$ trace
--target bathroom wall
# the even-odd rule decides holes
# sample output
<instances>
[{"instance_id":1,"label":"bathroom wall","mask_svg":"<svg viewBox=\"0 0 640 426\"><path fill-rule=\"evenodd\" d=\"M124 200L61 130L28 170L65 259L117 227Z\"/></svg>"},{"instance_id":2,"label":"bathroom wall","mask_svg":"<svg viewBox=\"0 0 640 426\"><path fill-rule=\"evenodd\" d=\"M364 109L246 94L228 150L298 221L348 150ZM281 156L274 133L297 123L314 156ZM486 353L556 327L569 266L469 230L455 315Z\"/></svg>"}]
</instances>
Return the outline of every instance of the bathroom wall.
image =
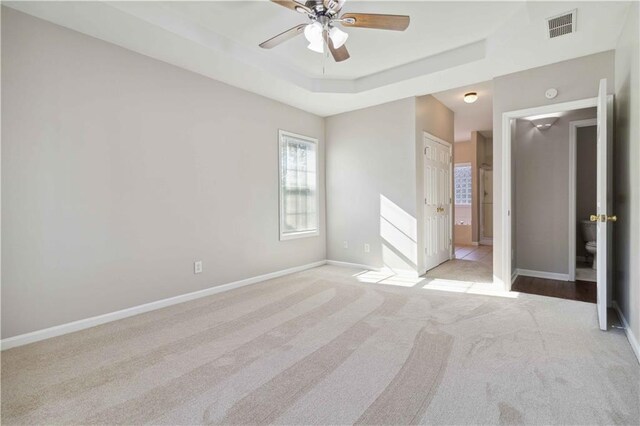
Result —
<instances>
[{"instance_id":1,"label":"bathroom wall","mask_svg":"<svg viewBox=\"0 0 640 426\"><path fill-rule=\"evenodd\" d=\"M479 209L480 205L479 188L479 166L481 163L481 159L484 158L484 151L485 139L479 131L471 131L472 161L472 174L473 178L472 185L472 218L471 222L472 228L472 244L478 244L479 240Z\"/></svg>"},{"instance_id":2,"label":"bathroom wall","mask_svg":"<svg viewBox=\"0 0 640 426\"><path fill-rule=\"evenodd\" d=\"M566 113L548 130L538 130L527 120L516 120L516 134L512 144L514 160L514 186L517 197L514 203L516 235L517 268L542 272L568 274L569 242L568 213L569 179L569 122L577 120L582 120L596 117L595 107Z\"/></svg>"},{"instance_id":3,"label":"bathroom wall","mask_svg":"<svg viewBox=\"0 0 640 426\"><path fill-rule=\"evenodd\" d=\"M577 128L576 199L576 253L577 257L583 257L587 255L585 248L586 241L583 240L580 224L580 220L588 220L590 215L596 213L596 189L597 143L597 126L590 126Z\"/></svg>"},{"instance_id":4,"label":"bathroom wall","mask_svg":"<svg viewBox=\"0 0 640 426\"><path fill-rule=\"evenodd\" d=\"M471 245L472 241L472 205L455 205L454 228L454 242L457 244ZM470 140L462 142L456 142L453 147L454 157L454 164L468 163L472 165L475 154Z\"/></svg>"}]
</instances>

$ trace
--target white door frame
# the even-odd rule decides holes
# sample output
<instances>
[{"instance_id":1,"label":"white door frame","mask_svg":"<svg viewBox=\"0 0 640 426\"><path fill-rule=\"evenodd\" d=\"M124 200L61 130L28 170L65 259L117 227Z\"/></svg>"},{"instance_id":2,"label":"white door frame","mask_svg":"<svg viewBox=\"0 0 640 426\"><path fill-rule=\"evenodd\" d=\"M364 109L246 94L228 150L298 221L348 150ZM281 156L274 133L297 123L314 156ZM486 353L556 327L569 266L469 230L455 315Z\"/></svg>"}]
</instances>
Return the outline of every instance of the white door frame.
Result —
<instances>
[{"instance_id":1,"label":"white door frame","mask_svg":"<svg viewBox=\"0 0 640 426\"><path fill-rule=\"evenodd\" d=\"M594 107L597 107L597 97L541 106L506 112L502 114L501 132L502 136L502 144L501 151L502 157L500 165L501 169L502 205L499 215L502 219L501 234L501 249L499 254L502 264L502 283L505 291L511 291L511 285L515 278L512 274L512 263L511 259L512 247L512 234L511 230L512 224L511 216L512 206L512 199L511 195L512 185L511 155L512 149L511 124L513 120L529 116L547 114ZM613 95L608 95L608 102L613 102Z\"/></svg>"},{"instance_id":2,"label":"white door frame","mask_svg":"<svg viewBox=\"0 0 640 426\"><path fill-rule=\"evenodd\" d=\"M577 129L583 127L597 126L597 118L572 121L569 124L569 220L569 254L568 261L569 281L575 281L576 269L576 238L577 214L576 210L577 196Z\"/></svg>"},{"instance_id":3,"label":"white door frame","mask_svg":"<svg viewBox=\"0 0 640 426\"><path fill-rule=\"evenodd\" d=\"M455 237L453 233L454 231L454 221L453 192L454 188L453 187L453 147L452 143L437 137L423 130L423 153L426 149L426 139L430 139L433 141L445 146L449 151L449 167L450 175L449 192L450 200L449 205L450 219L449 228L450 241L449 260L452 260L454 251L453 242ZM422 250L423 264L426 265L426 252L424 248L426 245L426 231L423 231L423 241ZM425 219L424 208L424 203L421 201L423 211L422 218L423 222ZM422 199L426 198L426 192L427 188L423 188ZM421 272L420 270L420 275L425 274L428 270L425 266ZM424 158L421 163L423 169L423 175L424 173Z\"/></svg>"}]
</instances>

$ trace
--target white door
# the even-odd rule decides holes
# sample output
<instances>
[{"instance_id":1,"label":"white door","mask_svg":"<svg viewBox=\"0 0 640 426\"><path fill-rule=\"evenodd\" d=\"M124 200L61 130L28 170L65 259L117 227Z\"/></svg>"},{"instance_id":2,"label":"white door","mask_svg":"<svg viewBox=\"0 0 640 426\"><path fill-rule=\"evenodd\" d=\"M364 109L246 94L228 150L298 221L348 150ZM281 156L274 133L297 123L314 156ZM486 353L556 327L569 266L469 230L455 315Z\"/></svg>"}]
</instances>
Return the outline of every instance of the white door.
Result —
<instances>
[{"instance_id":1,"label":"white door","mask_svg":"<svg viewBox=\"0 0 640 426\"><path fill-rule=\"evenodd\" d=\"M611 225L616 219L612 212L612 125L612 106L607 95L607 80L603 78L600 82L597 105L597 213L591 216L591 221L597 221L597 249L596 253L597 283L597 307L600 330L607 330L607 310L611 295L612 271L612 238Z\"/></svg>"},{"instance_id":2,"label":"white door","mask_svg":"<svg viewBox=\"0 0 640 426\"><path fill-rule=\"evenodd\" d=\"M450 259L451 251L451 203L451 170L452 164L451 145L443 141L439 141L425 135L424 140L424 190L425 222L424 226L425 232L425 265L428 270Z\"/></svg>"}]
</instances>

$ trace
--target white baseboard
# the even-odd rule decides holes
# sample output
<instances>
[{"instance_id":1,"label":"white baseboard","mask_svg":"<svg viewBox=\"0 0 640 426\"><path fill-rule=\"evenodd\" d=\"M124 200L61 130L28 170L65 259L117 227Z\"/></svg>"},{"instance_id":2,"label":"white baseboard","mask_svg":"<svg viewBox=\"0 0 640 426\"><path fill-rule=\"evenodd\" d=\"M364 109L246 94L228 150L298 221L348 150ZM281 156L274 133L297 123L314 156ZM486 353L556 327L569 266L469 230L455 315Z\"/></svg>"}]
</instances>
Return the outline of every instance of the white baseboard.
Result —
<instances>
[{"instance_id":1,"label":"white baseboard","mask_svg":"<svg viewBox=\"0 0 640 426\"><path fill-rule=\"evenodd\" d=\"M513 271L511 279L511 284L513 284L517 278L518 276L518 271L517 269Z\"/></svg>"},{"instance_id":2,"label":"white baseboard","mask_svg":"<svg viewBox=\"0 0 640 426\"><path fill-rule=\"evenodd\" d=\"M327 259L326 264L334 266L346 267L351 268L365 269L375 271L381 271L385 269L383 268L376 267L369 265L359 264L355 263L347 262L332 260L328 260Z\"/></svg>"},{"instance_id":3,"label":"white baseboard","mask_svg":"<svg viewBox=\"0 0 640 426\"><path fill-rule=\"evenodd\" d=\"M323 260L308 264L290 268L213 287L132 307L117 311L80 320L20 335L0 340L0 349L4 350L78 331L125 318L177 304L246 286L324 265L328 262Z\"/></svg>"},{"instance_id":4,"label":"white baseboard","mask_svg":"<svg viewBox=\"0 0 640 426\"><path fill-rule=\"evenodd\" d=\"M530 270L524 269L517 269L515 274L519 275L540 278L557 280L564 281L569 281L569 274L554 273L550 272Z\"/></svg>"},{"instance_id":5,"label":"white baseboard","mask_svg":"<svg viewBox=\"0 0 640 426\"><path fill-rule=\"evenodd\" d=\"M383 272L387 272L398 276L407 277L416 277L420 276L419 272L412 270L394 270L388 267L376 267L369 265L360 264L340 261L332 260L327 260L326 264L330 265L350 268L365 269L370 271ZM426 269L422 274L426 273Z\"/></svg>"},{"instance_id":6,"label":"white baseboard","mask_svg":"<svg viewBox=\"0 0 640 426\"><path fill-rule=\"evenodd\" d=\"M619 306L616 301L613 301L613 306L621 320L623 324L627 338L638 361L640 364L640 345L629 325Z\"/></svg>"},{"instance_id":7,"label":"white baseboard","mask_svg":"<svg viewBox=\"0 0 640 426\"><path fill-rule=\"evenodd\" d=\"M471 244L473 246L478 246L480 245L479 242L475 241L472 241Z\"/></svg>"}]
</instances>

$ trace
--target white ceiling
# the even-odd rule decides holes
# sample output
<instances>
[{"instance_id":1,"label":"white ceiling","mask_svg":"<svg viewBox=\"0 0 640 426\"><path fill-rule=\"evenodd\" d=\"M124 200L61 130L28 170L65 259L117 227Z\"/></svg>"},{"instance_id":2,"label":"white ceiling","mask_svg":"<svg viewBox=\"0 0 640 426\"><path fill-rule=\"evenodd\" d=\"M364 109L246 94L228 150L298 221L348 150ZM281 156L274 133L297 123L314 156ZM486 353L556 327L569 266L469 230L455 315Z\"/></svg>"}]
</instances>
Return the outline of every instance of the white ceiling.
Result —
<instances>
[{"instance_id":1,"label":"white ceiling","mask_svg":"<svg viewBox=\"0 0 640 426\"><path fill-rule=\"evenodd\" d=\"M443 92L435 93L434 96L454 112L454 142L470 141L472 131L480 131L485 136L490 135L490 132L493 127L493 102L492 98L493 94L492 81L488 81L449 90ZM477 101L471 104L464 103L464 94L469 92L475 92L479 95Z\"/></svg>"},{"instance_id":2,"label":"white ceiling","mask_svg":"<svg viewBox=\"0 0 640 426\"><path fill-rule=\"evenodd\" d=\"M406 97L427 94L489 80L493 77L614 48L630 2L476 2L386 1L370 2L347 0L344 11L407 14L411 16L411 24L406 32L397 32L350 28L346 30L350 35L348 42L351 58L347 62L336 63L306 49L303 36L270 50L259 49L258 43L305 20L304 16L266 1L191 2L185 1L163 2L42 2L22 1L2 4L129 49L323 116L365 107ZM546 38L544 19L578 7L578 31L574 34L551 40Z\"/></svg>"}]
</instances>

